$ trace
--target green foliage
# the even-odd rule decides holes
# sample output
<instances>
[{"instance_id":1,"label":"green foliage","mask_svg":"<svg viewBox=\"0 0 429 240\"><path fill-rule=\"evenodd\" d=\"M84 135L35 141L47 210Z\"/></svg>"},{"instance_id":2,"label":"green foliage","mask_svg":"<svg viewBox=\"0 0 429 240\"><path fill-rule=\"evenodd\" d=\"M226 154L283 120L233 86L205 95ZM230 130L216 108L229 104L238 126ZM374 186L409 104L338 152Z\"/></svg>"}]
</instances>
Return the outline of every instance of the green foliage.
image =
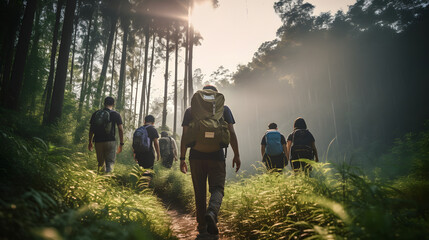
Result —
<instances>
[{"instance_id":1,"label":"green foliage","mask_svg":"<svg viewBox=\"0 0 429 240\"><path fill-rule=\"evenodd\" d=\"M357 239L414 239L425 238L429 233L426 228L428 212L419 216L420 205L416 202L410 203L410 199L406 197L404 193L376 179L372 180L367 177L358 174L352 169L343 167L336 170L327 164L313 164L314 169L310 178L302 174L295 175L274 173L258 175L248 178L244 178L235 183L227 185L221 212L221 222L225 222L229 230L228 234L243 239L340 239L344 238Z\"/></svg>"},{"instance_id":2,"label":"green foliage","mask_svg":"<svg viewBox=\"0 0 429 240\"><path fill-rule=\"evenodd\" d=\"M24 239L56 237L66 239L94 239L98 238L115 239L171 239L170 220L161 202L149 191L141 192L130 183L130 173L123 169L123 175L98 175L94 169L96 165L95 154L79 152L76 148L58 147L38 137L23 137L30 134L25 132L25 125L21 126L19 122L15 122L20 133L26 133L18 135L14 128L0 129L1 146L0 155L2 162L0 169L1 174L0 227L2 239ZM72 141L71 134L73 127L60 130L62 122L40 135L58 137L64 132L68 133L61 142L68 144ZM18 120L20 116L10 116ZM128 174L128 178L123 177Z\"/></svg>"},{"instance_id":3,"label":"green foliage","mask_svg":"<svg viewBox=\"0 0 429 240\"><path fill-rule=\"evenodd\" d=\"M154 168L155 174L152 183L155 194L156 193L164 199L170 204L176 205L180 209L186 209L187 211L194 212L195 210L195 204L193 187L192 180L190 175L181 173L178 167L179 164L175 163L171 169L167 169L160 164L156 164Z\"/></svg>"}]
</instances>

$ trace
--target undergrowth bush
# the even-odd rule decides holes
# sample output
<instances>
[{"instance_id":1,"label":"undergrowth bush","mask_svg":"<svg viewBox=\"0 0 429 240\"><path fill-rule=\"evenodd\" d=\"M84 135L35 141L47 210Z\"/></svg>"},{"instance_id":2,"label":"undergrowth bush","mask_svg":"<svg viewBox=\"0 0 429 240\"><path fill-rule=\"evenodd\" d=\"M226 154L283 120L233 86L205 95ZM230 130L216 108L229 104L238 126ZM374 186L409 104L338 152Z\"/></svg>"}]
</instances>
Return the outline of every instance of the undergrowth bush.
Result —
<instances>
[{"instance_id":1,"label":"undergrowth bush","mask_svg":"<svg viewBox=\"0 0 429 240\"><path fill-rule=\"evenodd\" d=\"M165 200L167 204L171 204L176 206L181 209L191 212L195 212L195 204L193 187L192 180L190 174L184 174L180 171L178 167L178 163L173 164L173 167L170 169L164 168L161 164L157 163L154 167L154 177L152 181L152 186L155 192Z\"/></svg>"},{"instance_id":2,"label":"undergrowth bush","mask_svg":"<svg viewBox=\"0 0 429 240\"><path fill-rule=\"evenodd\" d=\"M427 227L429 223L427 213L423 216L419 214L418 202L411 203L401 192L376 178L372 179L358 174L353 169L341 166L336 169L327 164L315 164L312 176L273 173L257 175L249 178L245 178L233 184L228 184L225 190L225 196L221 211L221 220L227 227L227 234L242 239L340 239L344 238L353 239L425 239L429 233Z\"/></svg>"},{"instance_id":3,"label":"undergrowth bush","mask_svg":"<svg viewBox=\"0 0 429 240\"><path fill-rule=\"evenodd\" d=\"M71 148L72 134L68 134L58 143L63 146L55 145L43 139L59 139L62 132L54 133L61 124L45 130L40 126L40 138L31 136L35 131L30 134L23 134L25 126L21 127L15 122L15 128L4 124L0 129L0 157L1 161L0 170L1 189L0 208L0 239L154 239L173 239L170 227L170 220L161 202L150 192L138 190L128 181L133 177L123 169L123 176L128 175L128 179L124 185L117 176L98 175L96 171L96 161L94 153L82 153L78 151L81 147ZM17 127L20 131L14 131Z\"/></svg>"}]
</instances>

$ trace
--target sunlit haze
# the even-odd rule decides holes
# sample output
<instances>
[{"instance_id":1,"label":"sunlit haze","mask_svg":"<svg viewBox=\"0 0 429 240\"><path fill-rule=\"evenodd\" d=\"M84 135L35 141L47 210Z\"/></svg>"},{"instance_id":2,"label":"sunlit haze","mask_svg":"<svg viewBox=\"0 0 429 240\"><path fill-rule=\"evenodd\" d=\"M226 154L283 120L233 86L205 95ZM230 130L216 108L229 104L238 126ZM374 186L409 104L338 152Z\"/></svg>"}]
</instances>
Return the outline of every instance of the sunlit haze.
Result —
<instances>
[{"instance_id":1,"label":"sunlit haze","mask_svg":"<svg viewBox=\"0 0 429 240\"><path fill-rule=\"evenodd\" d=\"M201 46L194 47L194 68L201 68L204 73L209 75L221 65L233 71L235 70L238 64L245 64L251 60L254 53L263 42L273 40L276 36L276 31L280 27L281 23L279 16L275 12L273 6L276 1L270 0L219 0L219 7L214 9L211 4L207 3L202 5L197 5L194 10L193 19L195 28L200 32L204 39ZM329 11L333 14L340 9L347 10L347 6L353 3L353 0L310 0L309 2L315 5L315 14Z\"/></svg>"}]
</instances>

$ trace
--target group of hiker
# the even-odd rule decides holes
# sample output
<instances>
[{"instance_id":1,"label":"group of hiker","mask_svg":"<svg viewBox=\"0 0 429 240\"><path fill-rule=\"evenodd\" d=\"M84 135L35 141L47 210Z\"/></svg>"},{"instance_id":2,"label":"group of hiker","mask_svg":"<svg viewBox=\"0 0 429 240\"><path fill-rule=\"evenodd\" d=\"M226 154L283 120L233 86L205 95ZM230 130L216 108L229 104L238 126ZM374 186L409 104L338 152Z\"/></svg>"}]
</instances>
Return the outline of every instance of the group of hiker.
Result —
<instances>
[{"instance_id":1,"label":"group of hiker","mask_svg":"<svg viewBox=\"0 0 429 240\"><path fill-rule=\"evenodd\" d=\"M317 150L315 144L315 140L312 134L307 128L306 121L302 118L297 118L294 123L293 130L288 136L287 140L279 131L276 123L270 123L266 132L261 141L261 147L262 161L268 170L280 171L291 162L291 167L295 173L303 170L308 173L311 169L311 164L309 164L308 160L315 160L315 162L319 162Z\"/></svg>"},{"instance_id":2,"label":"group of hiker","mask_svg":"<svg viewBox=\"0 0 429 240\"><path fill-rule=\"evenodd\" d=\"M194 189L196 209L197 229L199 233L196 239L217 239L219 232L217 225L217 218L224 194L224 188L226 176L226 162L227 148L230 144L233 151L232 165L236 172L240 169L241 163L237 138L234 128L235 121L231 109L224 104L225 100L223 95L213 85L207 85L193 95L190 107L185 111L182 123L182 134L179 154L174 137L169 137L167 132L161 132L161 139L154 126L155 118L151 115L145 116L143 126L136 129L133 135L133 145L134 158L139 165L146 169L153 169L155 158L155 151L157 160L161 160L163 166L170 169L180 153L180 171L186 174L188 170L188 166L185 160L187 149L190 148L189 157L189 165ZM269 170L280 171L290 162L293 170L298 171L302 169L312 170L305 159L319 161L313 135L308 131L304 119L298 117L294 124L294 129L287 139L278 131L277 124L271 123L261 142L262 161ZM93 113L90 122L89 141L88 148L91 152L93 148L92 141L95 145L99 169L103 167L106 173L110 173L113 169L116 153L120 153L124 144L122 120L120 114L113 110L115 100L111 97L106 97L104 101L104 108ZM120 142L116 151L115 130L116 125L118 129ZM209 186L210 198L207 205L207 181Z\"/></svg>"}]
</instances>

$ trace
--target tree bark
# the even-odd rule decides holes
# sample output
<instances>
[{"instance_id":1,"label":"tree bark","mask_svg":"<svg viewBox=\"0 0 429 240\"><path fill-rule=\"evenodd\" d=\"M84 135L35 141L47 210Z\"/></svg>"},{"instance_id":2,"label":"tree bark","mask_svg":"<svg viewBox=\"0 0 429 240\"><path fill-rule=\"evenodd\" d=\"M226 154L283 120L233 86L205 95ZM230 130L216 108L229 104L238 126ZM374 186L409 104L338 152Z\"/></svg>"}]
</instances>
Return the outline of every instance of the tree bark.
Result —
<instances>
[{"instance_id":1,"label":"tree bark","mask_svg":"<svg viewBox=\"0 0 429 240\"><path fill-rule=\"evenodd\" d=\"M137 76L136 87L135 95L134 112L134 118L133 125L136 125L136 120L140 119L136 117L137 115L137 107L138 91L140 75L141 71L142 59L142 53L143 43L143 39L142 37L140 46L139 61L138 72ZM140 111L139 115L142 114ZM144 99L140 100L143 101L144 101ZM137 125L139 124L138 122Z\"/></svg>"},{"instance_id":2,"label":"tree bark","mask_svg":"<svg viewBox=\"0 0 429 240\"><path fill-rule=\"evenodd\" d=\"M85 100L86 95L87 91L87 74L89 66L90 59L89 55L90 55L89 51L90 41L90 36L93 18L92 19L92 15L88 22L88 28L87 35L83 43L86 44L84 56L83 70L82 75L82 80L80 93L78 109L77 118L75 119L80 119L82 113L83 103Z\"/></svg>"},{"instance_id":3,"label":"tree bark","mask_svg":"<svg viewBox=\"0 0 429 240\"><path fill-rule=\"evenodd\" d=\"M50 67L49 74L47 82L43 96L43 99L45 99L44 113L43 118L43 124L46 124L49 111L50 103L52 93L52 89L55 67L55 62L57 50L58 42L58 32L60 23L61 15L61 11L64 0L58 0L56 12L56 18L54 26L53 35L52 45L50 57Z\"/></svg>"},{"instance_id":4,"label":"tree bark","mask_svg":"<svg viewBox=\"0 0 429 240\"><path fill-rule=\"evenodd\" d=\"M6 93L10 79L10 74L13 61L14 46L16 39L16 34L19 24L20 17L22 9L22 1L9 1L8 9L9 13L9 18L8 16L9 21L6 27L6 33L4 37L1 54L0 64L1 70L0 69L2 83L1 88L1 93L2 99ZM4 100L3 98L2 103Z\"/></svg>"},{"instance_id":5,"label":"tree bark","mask_svg":"<svg viewBox=\"0 0 429 240\"><path fill-rule=\"evenodd\" d=\"M109 96L112 96L113 92L113 85L114 75L116 74L115 69L115 64L116 56L115 58L116 52L117 36L117 28L116 26L115 36L114 47L112 59L112 65L111 74L111 78L110 89Z\"/></svg>"},{"instance_id":6,"label":"tree bark","mask_svg":"<svg viewBox=\"0 0 429 240\"><path fill-rule=\"evenodd\" d=\"M194 29L192 25L191 24L190 31L189 52L188 63L188 85L189 91L188 89L189 103L190 103L192 97L194 92L193 85L193 68L192 64L193 60L193 54L194 36Z\"/></svg>"},{"instance_id":7,"label":"tree bark","mask_svg":"<svg viewBox=\"0 0 429 240\"><path fill-rule=\"evenodd\" d=\"M89 108L89 104L92 93L92 87L93 83L92 82L93 68L94 58L96 54L95 50L94 50L91 56L90 66L89 77L87 77L88 81L87 91L86 98L86 108Z\"/></svg>"},{"instance_id":8,"label":"tree bark","mask_svg":"<svg viewBox=\"0 0 429 240\"><path fill-rule=\"evenodd\" d=\"M148 88L147 93L146 109L146 113L144 114L148 115L149 110L150 98L151 88L151 84L153 69L154 61L154 57L155 43L156 37L155 33L153 33L152 50L151 55L151 59L149 75L149 80L147 90Z\"/></svg>"},{"instance_id":9,"label":"tree bark","mask_svg":"<svg viewBox=\"0 0 429 240\"><path fill-rule=\"evenodd\" d=\"M123 20L123 43L122 52L121 63L119 81L118 91L117 108L121 110L124 108L124 98L123 100L124 92L125 79L126 71L127 51L128 36L129 28L129 18L128 20L126 16L124 16L122 22Z\"/></svg>"},{"instance_id":10,"label":"tree bark","mask_svg":"<svg viewBox=\"0 0 429 240\"><path fill-rule=\"evenodd\" d=\"M164 78L165 78L164 95L164 100L162 116L162 128L165 129L166 129L167 110L167 102L168 84L168 76L169 58L169 45L170 37L169 30L167 27L166 36L166 64Z\"/></svg>"},{"instance_id":11,"label":"tree bark","mask_svg":"<svg viewBox=\"0 0 429 240\"><path fill-rule=\"evenodd\" d=\"M114 14L116 15L112 17L111 21L110 32L108 42L106 47L106 51L104 55L103 63L101 72L97 87L97 91L95 97L94 106L99 107L100 107L101 97L101 92L105 83L106 76L110 55L112 49L113 41L115 35L115 31L118 17L118 14Z\"/></svg>"},{"instance_id":12,"label":"tree bark","mask_svg":"<svg viewBox=\"0 0 429 240\"><path fill-rule=\"evenodd\" d=\"M63 24L61 41L55 79L51 104L48 120L48 123L52 124L58 121L62 114L62 110L64 99L64 95L66 79L67 71L68 60L70 48L73 29L73 20L75 12L76 4L76 0L67 0L65 12L64 22Z\"/></svg>"},{"instance_id":13,"label":"tree bark","mask_svg":"<svg viewBox=\"0 0 429 240\"><path fill-rule=\"evenodd\" d=\"M40 61L38 57L39 47L39 43L41 35L41 29L40 18L42 10L42 7L39 5L36 10L36 13L34 27L34 31L31 47L30 54L29 54L24 74L22 91L21 96L19 101L22 106L26 108L25 112L34 113L35 109L35 103L36 93L38 93L38 90L41 85L41 82L39 82L39 69L41 68Z\"/></svg>"},{"instance_id":14,"label":"tree bark","mask_svg":"<svg viewBox=\"0 0 429 240\"><path fill-rule=\"evenodd\" d=\"M28 1L27 4L22 22L21 29L19 36L18 44L17 44L14 63L12 69L11 77L8 89L5 93L6 95L4 104L6 108L13 110L18 110L19 106L19 100L21 92L25 67L27 58L27 54L29 46L34 19L35 12L37 7L37 0L32 1Z\"/></svg>"},{"instance_id":15,"label":"tree bark","mask_svg":"<svg viewBox=\"0 0 429 240\"><path fill-rule=\"evenodd\" d=\"M177 90L178 80L178 60L179 40L179 31L178 26L175 27L177 27L176 31L175 42L175 71L174 90L174 109L173 128L173 137L176 137L177 131L177 94L178 88Z\"/></svg>"},{"instance_id":16,"label":"tree bark","mask_svg":"<svg viewBox=\"0 0 429 240\"><path fill-rule=\"evenodd\" d=\"M144 53L145 51L144 63L143 82L142 87L141 98L140 109L140 113L139 118L138 125L141 125L142 123L142 119L144 111L143 105L144 107L146 97L145 97L147 81L147 72L148 54L149 42L150 30L148 25L147 24L144 28L145 42L145 48Z\"/></svg>"},{"instance_id":17,"label":"tree bark","mask_svg":"<svg viewBox=\"0 0 429 240\"><path fill-rule=\"evenodd\" d=\"M74 66L74 62L76 47L76 42L78 26L78 21L79 15L78 13L75 17L74 22L74 38L73 42L72 57L71 62L70 77L70 81L69 86L70 92L73 88L73 77L74 71L73 73ZM80 0L78 0L78 9L79 11L80 1Z\"/></svg>"},{"instance_id":18,"label":"tree bark","mask_svg":"<svg viewBox=\"0 0 429 240\"><path fill-rule=\"evenodd\" d=\"M189 21L188 19L188 23L186 26L185 46L185 57L184 76L184 97L183 95L184 103L184 108L186 111L188 104L188 65L189 47Z\"/></svg>"}]
</instances>

